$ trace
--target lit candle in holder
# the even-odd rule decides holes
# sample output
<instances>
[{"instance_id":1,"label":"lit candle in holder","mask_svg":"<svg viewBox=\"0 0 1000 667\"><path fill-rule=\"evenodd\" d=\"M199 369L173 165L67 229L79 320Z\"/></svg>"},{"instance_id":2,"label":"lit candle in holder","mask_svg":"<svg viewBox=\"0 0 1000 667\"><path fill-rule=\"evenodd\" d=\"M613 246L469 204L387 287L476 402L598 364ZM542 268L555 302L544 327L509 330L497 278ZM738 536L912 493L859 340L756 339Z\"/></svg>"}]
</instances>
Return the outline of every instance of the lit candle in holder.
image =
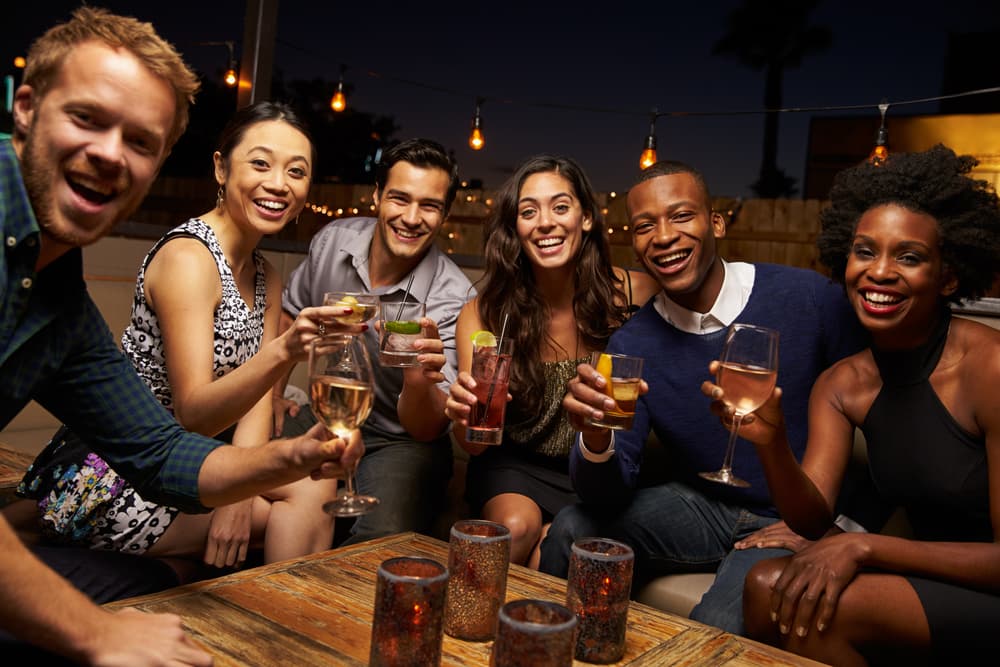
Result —
<instances>
[{"instance_id":1,"label":"lit candle in holder","mask_svg":"<svg viewBox=\"0 0 1000 667\"><path fill-rule=\"evenodd\" d=\"M518 599L505 604L500 608L498 629L491 653L490 667L571 667L573 661L574 637L578 622L576 616L564 606L553 602L531 599Z\"/></svg>"},{"instance_id":2,"label":"lit candle in holder","mask_svg":"<svg viewBox=\"0 0 1000 667\"><path fill-rule=\"evenodd\" d=\"M573 543L568 572L567 607L573 611L579 622L575 653L576 660L594 663L610 663L619 661L624 656L627 620L634 561L634 553L629 546L617 541L601 538L584 538Z\"/></svg>"},{"instance_id":3,"label":"lit candle in holder","mask_svg":"<svg viewBox=\"0 0 1000 667\"><path fill-rule=\"evenodd\" d=\"M418 665L437 665L440 661L443 632L443 614L449 572L441 563L425 558L398 557L384 561L377 571L374 612L369 664L375 666Z\"/></svg>"},{"instance_id":4,"label":"lit candle in holder","mask_svg":"<svg viewBox=\"0 0 1000 667\"><path fill-rule=\"evenodd\" d=\"M488 641L495 636L500 606L504 603L511 541L510 530L501 524L483 520L463 520L455 523L451 529L448 566L450 573L444 623L445 632L450 636L471 641Z\"/></svg>"}]
</instances>

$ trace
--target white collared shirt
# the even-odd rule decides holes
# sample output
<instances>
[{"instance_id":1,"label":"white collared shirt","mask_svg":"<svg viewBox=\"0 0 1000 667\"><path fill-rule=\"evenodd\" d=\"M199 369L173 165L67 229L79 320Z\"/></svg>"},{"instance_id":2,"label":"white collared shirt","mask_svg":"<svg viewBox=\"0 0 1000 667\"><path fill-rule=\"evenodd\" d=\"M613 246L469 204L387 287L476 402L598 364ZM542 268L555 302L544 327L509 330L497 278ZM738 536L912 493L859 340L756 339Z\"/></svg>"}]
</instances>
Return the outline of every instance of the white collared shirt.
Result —
<instances>
[{"instance_id":1,"label":"white collared shirt","mask_svg":"<svg viewBox=\"0 0 1000 667\"><path fill-rule=\"evenodd\" d=\"M706 335L728 327L746 307L752 291L755 279L755 265L743 262L727 262L721 259L724 270L724 280L715 302L707 313L699 313L680 306L672 300L661 290L654 298L654 308L664 320L681 331L698 335Z\"/></svg>"}]
</instances>

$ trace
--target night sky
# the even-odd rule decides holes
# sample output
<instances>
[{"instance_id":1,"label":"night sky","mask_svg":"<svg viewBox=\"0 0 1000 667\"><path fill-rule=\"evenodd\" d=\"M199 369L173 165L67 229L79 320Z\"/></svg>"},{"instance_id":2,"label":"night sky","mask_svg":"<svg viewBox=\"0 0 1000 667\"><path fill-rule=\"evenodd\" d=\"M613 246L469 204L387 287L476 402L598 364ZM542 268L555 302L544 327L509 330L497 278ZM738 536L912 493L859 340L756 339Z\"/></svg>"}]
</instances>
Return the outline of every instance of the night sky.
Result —
<instances>
[{"instance_id":1,"label":"night sky","mask_svg":"<svg viewBox=\"0 0 1000 667\"><path fill-rule=\"evenodd\" d=\"M725 30L725 18L739 0L685 3L614 1L592 10L584 3L468 2L396 3L283 0L279 5L275 67L287 79L335 78L346 64L345 81L354 90L348 103L361 110L393 116L401 129L395 137L428 136L455 150L464 178L480 178L488 188L496 188L520 160L545 151L574 157L584 166L598 191L625 190L633 178L648 126L648 112L763 110L763 73L743 67L734 59L712 55L712 47ZM871 112L825 112L825 114L872 113L882 97L897 101L939 96L948 34L1000 29L1000 13L995 2L952 0L945 2L825 0L814 14L812 22L833 29L833 45L828 51L806 58L800 68L786 71L783 107L816 107L871 104ZM657 124L658 156L688 161L703 170L715 195L748 196L759 167L764 116L748 115L661 118ZM202 74L212 75L224 68L225 48L197 45L204 41L242 40L244 5L240 0L117 2L92 2L152 22ZM24 53L31 39L67 15L79 1L44 0L10 7L0 30L0 73L8 73L13 56ZM802 184L810 113L786 113L781 116L778 164ZM482 108L487 145L480 153L467 148L467 139L477 96L489 98ZM937 103L890 108L889 114L935 113ZM996 72L995 61L981 65Z\"/></svg>"}]
</instances>

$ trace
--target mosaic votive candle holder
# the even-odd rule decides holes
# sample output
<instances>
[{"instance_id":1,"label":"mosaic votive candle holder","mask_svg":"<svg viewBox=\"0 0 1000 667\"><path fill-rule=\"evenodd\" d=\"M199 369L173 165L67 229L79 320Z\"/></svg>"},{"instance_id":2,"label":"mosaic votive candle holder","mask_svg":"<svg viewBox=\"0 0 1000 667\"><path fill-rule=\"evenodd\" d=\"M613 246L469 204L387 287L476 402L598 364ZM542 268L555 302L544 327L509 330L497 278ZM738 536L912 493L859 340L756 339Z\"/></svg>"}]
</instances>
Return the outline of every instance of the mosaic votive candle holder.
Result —
<instances>
[{"instance_id":1,"label":"mosaic votive candle holder","mask_svg":"<svg viewBox=\"0 0 1000 667\"><path fill-rule=\"evenodd\" d=\"M469 641L486 641L494 638L497 628L499 609L505 600L511 541L510 530L501 524L483 520L461 520L451 527L448 568L450 572L444 620L444 631L450 636Z\"/></svg>"},{"instance_id":2,"label":"mosaic votive candle holder","mask_svg":"<svg viewBox=\"0 0 1000 667\"><path fill-rule=\"evenodd\" d=\"M400 557L386 560L378 567L369 664L373 666L436 665L440 663L443 634L443 616L449 573L445 566L433 560L424 558Z\"/></svg>"},{"instance_id":3,"label":"mosaic votive candle holder","mask_svg":"<svg viewBox=\"0 0 1000 667\"><path fill-rule=\"evenodd\" d=\"M540 600L522 599L509 602L501 607L496 638L493 645L490 662L491 667L571 667L573 659L577 618L570 610L561 604Z\"/></svg>"},{"instance_id":4,"label":"mosaic votive candle holder","mask_svg":"<svg viewBox=\"0 0 1000 667\"><path fill-rule=\"evenodd\" d=\"M567 607L573 611L579 622L576 641L575 656L577 660L593 663L610 663L620 661L625 651L626 629L634 562L634 551L627 545L613 540L601 538L583 538L573 543L569 565L567 592Z\"/></svg>"}]
</instances>

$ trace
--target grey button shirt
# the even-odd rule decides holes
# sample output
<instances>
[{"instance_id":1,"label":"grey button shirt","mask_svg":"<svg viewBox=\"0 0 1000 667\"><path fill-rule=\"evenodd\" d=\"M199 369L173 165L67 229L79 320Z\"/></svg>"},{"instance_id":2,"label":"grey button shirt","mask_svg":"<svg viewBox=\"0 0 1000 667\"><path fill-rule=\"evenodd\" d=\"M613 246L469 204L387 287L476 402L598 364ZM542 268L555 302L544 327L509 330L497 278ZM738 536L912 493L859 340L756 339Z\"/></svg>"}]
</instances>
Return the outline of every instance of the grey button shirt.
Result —
<instances>
[{"instance_id":1,"label":"grey button shirt","mask_svg":"<svg viewBox=\"0 0 1000 667\"><path fill-rule=\"evenodd\" d=\"M367 217L337 219L323 227L312 239L307 257L291 274L284 290L282 302L284 310L295 316L303 307L321 305L325 292L339 290L378 294L385 301L400 300L404 294L409 274L394 286L371 289L368 262L369 250L374 234L376 219ZM445 393L457 376L457 357L455 341L455 327L460 308L475 295L475 290L461 269L436 246L432 245L428 252L414 270L410 299L426 302L426 316L437 322L447 362L442 371L447 379L440 386ZM373 325L364 335L375 372L375 402L372 412L362 429L390 438L409 437L399 422L396 405L403 383L402 369L382 367L378 360L377 336Z\"/></svg>"}]
</instances>

